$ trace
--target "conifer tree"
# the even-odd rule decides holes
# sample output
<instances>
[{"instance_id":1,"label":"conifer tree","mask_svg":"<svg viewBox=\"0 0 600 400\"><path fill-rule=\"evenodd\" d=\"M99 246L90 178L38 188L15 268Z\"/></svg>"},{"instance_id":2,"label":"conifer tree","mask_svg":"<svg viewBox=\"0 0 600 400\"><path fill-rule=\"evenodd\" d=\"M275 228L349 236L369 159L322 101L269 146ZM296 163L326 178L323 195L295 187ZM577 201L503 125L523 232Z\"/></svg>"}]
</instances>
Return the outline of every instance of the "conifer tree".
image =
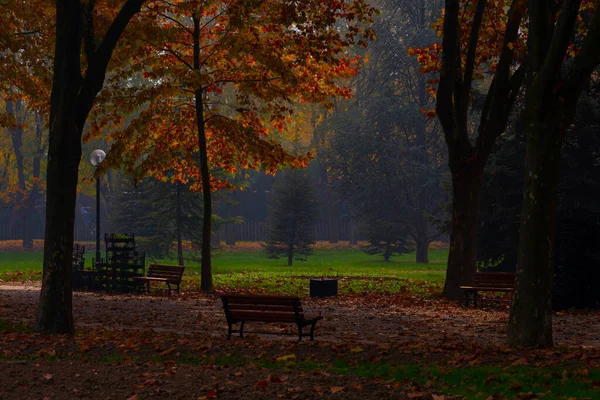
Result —
<instances>
[{"instance_id":1,"label":"conifer tree","mask_svg":"<svg viewBox=\"0 0 600 400\"><path fill-rule=\"evenodd\" d=\"M268 258L277 258L281 255L287 255L288 266L292 265L294 259L303 260L312 253L312 247L315 243L315 224L318 218L317 195L305 171L289 169L285 172L282 177L275 182L270 200L269 209L267 242L263 246Z\"/></svg>"}]
</instances>

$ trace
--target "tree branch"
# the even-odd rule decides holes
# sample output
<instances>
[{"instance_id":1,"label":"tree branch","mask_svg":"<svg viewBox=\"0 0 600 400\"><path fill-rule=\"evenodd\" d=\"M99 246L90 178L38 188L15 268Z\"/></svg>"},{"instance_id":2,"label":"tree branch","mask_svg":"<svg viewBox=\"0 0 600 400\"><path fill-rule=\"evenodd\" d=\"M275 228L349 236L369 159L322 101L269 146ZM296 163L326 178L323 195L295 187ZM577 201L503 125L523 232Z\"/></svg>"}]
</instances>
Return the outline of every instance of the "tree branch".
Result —
<instances>
[{"instance_id":1,"label":"tree branch","mask_svg":"<svg viewBox=\"0 0 600 400\"><path fill-rule=\"evenodd\" d=\"M460 71L458 67L460 64L456 61L460 59L458 46L459 34L458 23L459 5L459 0L446 0L445 5L445 11L443 27L442 54L442 63L440 73L440 80L438 85L436 111L442 125L449 147L456 142L455 131L453 103L454 83L457 75Z\"/></svg>"},{"instance_id":2,"label":"tree branch","mask_svg":"<svg viewBox=\"0 0 600 400\"><path fill-rule=\"evenodd\" d=\"M95 64L96 43L94 35L93 11L94 9L96 0L89 0L83 8L84 30L83 36L84 44L84 48L87 60L88 68L90 64L91 65Z\"/></svg>"},{"instance_id":3,"label":"tree branch","mask_svg":"<svg viewBox=\"0 0 600 400\"><path fill-rule=\"evenodd\" d=\"M464 80L464 98L460 100L465 103L460 106L465 108L461 112L466 120L467 110L468 112L468 100L469 100L472 83L473 73L475 65L475 57L477 48L477 44L479 37L479 33L487 0L478 0L470 36L465 67Z\"/></svg>"},{"instance_id":4,"label":"tree branch","mask_svg":"<svg viewBox=\"0 0 600 400\"><path fill-rule=\"evenodd\" d=\"M577 18L581 0L565 0L562 6L559 20L554 31L550 45L544 61L540 69L539 78L544 82L555 80L562 64L572 35Z\"/></svg>"},{"instance_id":5,"label":"tree branch","mask_svg":"<svg viewBox=\"0 0 600 400\"><path fill-rule=\"evenodd\" d=\"M91 109L95 97L101 89L104 83L107 67L118 41L132 18L140 11L141 7L145 0L127 0L111 24L96 51L94 64L88 64L88 69L85 76L81 91L79 95L76 120L78 125L83 126Z\"/></svg>"}]
</instances>

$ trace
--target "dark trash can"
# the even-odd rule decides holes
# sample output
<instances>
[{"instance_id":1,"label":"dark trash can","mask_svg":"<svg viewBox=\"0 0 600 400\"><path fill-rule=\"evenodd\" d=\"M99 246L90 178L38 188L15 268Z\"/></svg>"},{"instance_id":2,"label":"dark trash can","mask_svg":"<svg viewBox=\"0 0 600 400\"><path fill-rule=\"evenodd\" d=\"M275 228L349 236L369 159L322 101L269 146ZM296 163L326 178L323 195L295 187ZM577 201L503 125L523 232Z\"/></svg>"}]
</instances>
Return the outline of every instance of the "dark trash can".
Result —
<instances>
[{"instance_id":1,"label":"dark trash can","mask_svg":"<svg viewBox=\"0 0 600 400\"><path fill-rule=\"evenodd\" d=\"M310 297L323 297L336 296L338 292L338 279L310 279Z\"/></svg>"}]
</instances>

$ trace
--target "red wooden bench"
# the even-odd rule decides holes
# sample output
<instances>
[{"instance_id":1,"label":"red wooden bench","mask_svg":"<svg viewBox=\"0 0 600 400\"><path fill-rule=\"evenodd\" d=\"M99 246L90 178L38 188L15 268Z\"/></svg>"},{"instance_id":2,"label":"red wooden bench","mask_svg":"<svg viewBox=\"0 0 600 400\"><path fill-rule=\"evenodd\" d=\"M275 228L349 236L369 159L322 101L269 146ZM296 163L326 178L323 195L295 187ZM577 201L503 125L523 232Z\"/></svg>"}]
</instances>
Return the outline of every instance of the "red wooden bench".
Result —
<instances>
[{"instance_id":1,"label":"red wooden bench","mask_svg":"<svg viewBox=\"0 0 600 400\"><path fill-rule=\"evenodd\" d=\"M303 336L303 328L310 326L310 339L314 341L314 329L316 324L323 316L318 316L313 318L309 318L304 315L302 306L298 297L288 296L263 296L241 295L225 295L221 297L228 325L228 340L233 332L239 332L241 337L243 337L245 322L252 322L281 323L292 323L297 325L298 331L298 340L300 341ZM233 330L232 326L237 323L241 323L239 330ZM251 333L276 333L274 332L248 332Z\"/></svg>"},{"instance_id":2,"label":"red wooden bench","mask_svg":"<svg viewBox=\"0 0 600 400\"><path fill-rule=\"evenodd\" d=\"M465 304L468 308L470 299L472 296L474 308L477 306L477 302L478 292L484 291L491 292L513 292L515 283L515 273L511 272L476 272L473 285L469 286L459 286L465 292Z\"/></svg>"}]
</instances>

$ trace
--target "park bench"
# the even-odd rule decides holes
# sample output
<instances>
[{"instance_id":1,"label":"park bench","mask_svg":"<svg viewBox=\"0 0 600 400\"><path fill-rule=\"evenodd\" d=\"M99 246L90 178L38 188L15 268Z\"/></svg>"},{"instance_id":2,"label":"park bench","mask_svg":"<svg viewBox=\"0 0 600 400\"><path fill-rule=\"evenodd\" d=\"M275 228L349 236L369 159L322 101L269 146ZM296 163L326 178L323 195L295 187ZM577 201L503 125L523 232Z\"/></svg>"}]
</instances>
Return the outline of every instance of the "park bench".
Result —
<instances>
[{"instance_id":1,"label":"park bench","mask_svg":"<svg viewBox=\"0 0 600 400\"><path fill-rule=\"evenodd\" d=\"M515 283L515 273L511 272L476 272L473 285L471 286L459 286L465 292L465 304L468 308L470 299L472 296L474 308L477 306L477 300L478 292L484 291L491 292L513 292Z\"/></svg>"},{"instance_id":2,"label":"park bench","mask_svg":"<svg viewBox=\"0 0 600 400\"><path fill-rule=\"evenodd\" d=\"M176 286L177 293L179 294L179 288L184 270L185 266L180 266L156 264L151 264L149 267L145 276L137 276L133 277L134 280L142 284L146 283L147 292L150 293L150 283L155 282L166 283L168 288L168 296L171 292L171 285Z\"/></svg>"},{"instance_id":3,"label":"park bench","mask_svg":"<svg viewBox=\"0 0 600 400\"><path fill-rule=\"evenodd\" d=\"M319 316L312 318L305 317L299 297L289 296L263 296L241 295L225 295L221 297L228 325L228 340L233 332L239 332L241 338L244 333L244 323L249 322L282 323L291 323L296 324L298 331L298 341L302 340L304 327L310 326L310 339L314 341L314 329L316 324L323 316ZM239 330L233 330L232 326L237 323L241 323ZM275 332L246 332L249 333L277 333Z\"/></svg>"}]
</instances>

